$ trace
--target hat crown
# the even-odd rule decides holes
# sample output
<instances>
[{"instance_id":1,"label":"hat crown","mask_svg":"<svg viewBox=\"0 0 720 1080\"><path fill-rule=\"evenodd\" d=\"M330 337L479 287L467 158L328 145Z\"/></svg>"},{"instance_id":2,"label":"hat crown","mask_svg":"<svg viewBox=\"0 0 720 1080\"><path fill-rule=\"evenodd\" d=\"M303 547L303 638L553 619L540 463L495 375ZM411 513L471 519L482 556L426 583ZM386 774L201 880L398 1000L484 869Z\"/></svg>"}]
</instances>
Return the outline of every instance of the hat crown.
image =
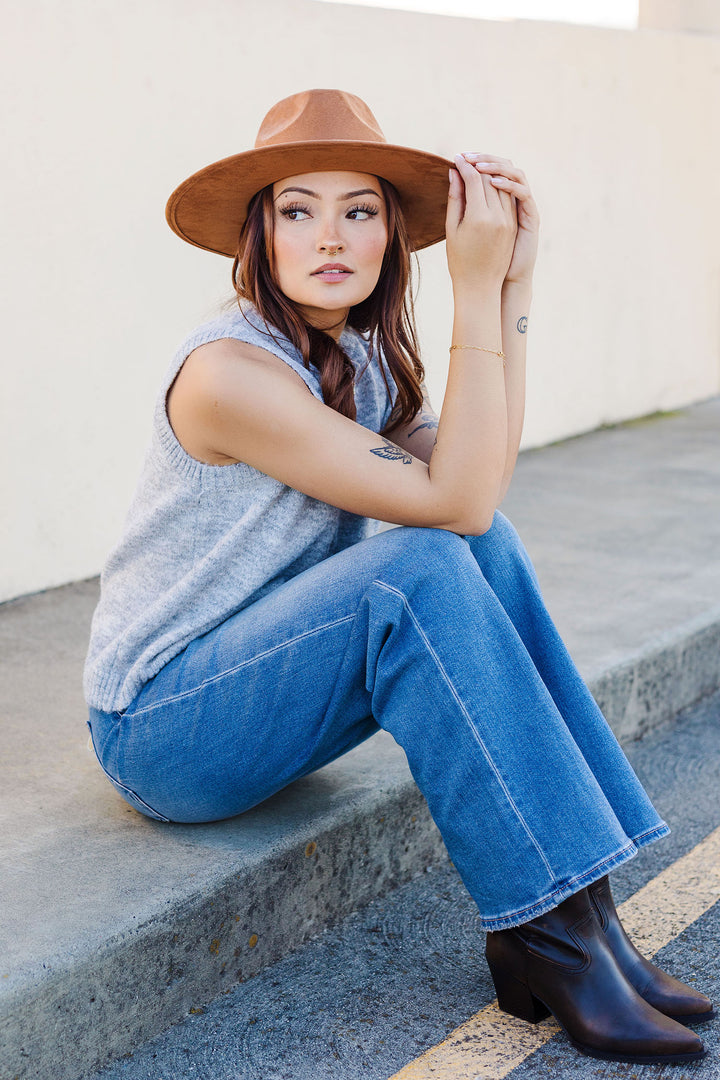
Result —
<instances>
[{"instance_id":1,"label":"hat crown","mask_svg":"<svg viewBox=\"0 0 720 1080\"><path fill-rule=\"evenodd\" d=\"M283 143L312 142L324 141L387 142L383 133L370 109L358 96L338 90L330 89L314 89L295 94L277 103L266 115L260 127L255 144L256 149Z\"/></svg>"}]
</instances>

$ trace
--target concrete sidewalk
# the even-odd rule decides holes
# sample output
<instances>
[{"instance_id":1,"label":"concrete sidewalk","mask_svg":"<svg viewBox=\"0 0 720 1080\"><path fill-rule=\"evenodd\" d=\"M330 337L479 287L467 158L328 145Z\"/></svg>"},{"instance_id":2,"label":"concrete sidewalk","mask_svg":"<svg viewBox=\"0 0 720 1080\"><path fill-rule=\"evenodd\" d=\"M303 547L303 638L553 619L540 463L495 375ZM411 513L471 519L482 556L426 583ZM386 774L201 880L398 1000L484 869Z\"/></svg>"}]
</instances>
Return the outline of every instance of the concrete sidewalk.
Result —
<instances>
[{"instance_id":1,"label":"concrete sidewalk","mask_svg":"<svg viewBox=\"0 0 720 1080\"><path fill-rule=\"evenodd\" d=\"M0 646L2 650L5 766L0 799L2 874L0 881L0 1076L73 1080L124 1052L287 953L319 930L445 855L439 836L410 777L402 752L383 734L246 815L213 825L166 825L141 817L116 796L88 750L79 676L98 584L87 581L0 607ZM669 415L620 425L522 455L502 510L514 521L536 565L550 612L616 733L626 742L720 686L720 398Z\"/></svg>"}]
</instances>

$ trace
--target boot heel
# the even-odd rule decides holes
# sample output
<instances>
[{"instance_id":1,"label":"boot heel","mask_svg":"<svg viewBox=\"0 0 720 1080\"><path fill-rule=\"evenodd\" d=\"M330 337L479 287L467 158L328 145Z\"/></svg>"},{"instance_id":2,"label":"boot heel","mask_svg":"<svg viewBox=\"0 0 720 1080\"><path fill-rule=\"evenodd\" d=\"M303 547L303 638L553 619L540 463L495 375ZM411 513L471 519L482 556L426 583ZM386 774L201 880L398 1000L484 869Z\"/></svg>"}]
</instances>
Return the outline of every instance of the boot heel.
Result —
<instances>
[{"instance_id":1,"label":"boot heel","mask_svg":"<svg viewBox=\"0 0 720 1080\"><path fill-rule=\"evenodd\" d=\"M502 969L489 965L490 971L497 995L498 1005L501 1010L519 1019L536 1024L550 1015L550 1010L530 992L529 987Z\"/></svg>"}]
</instances>

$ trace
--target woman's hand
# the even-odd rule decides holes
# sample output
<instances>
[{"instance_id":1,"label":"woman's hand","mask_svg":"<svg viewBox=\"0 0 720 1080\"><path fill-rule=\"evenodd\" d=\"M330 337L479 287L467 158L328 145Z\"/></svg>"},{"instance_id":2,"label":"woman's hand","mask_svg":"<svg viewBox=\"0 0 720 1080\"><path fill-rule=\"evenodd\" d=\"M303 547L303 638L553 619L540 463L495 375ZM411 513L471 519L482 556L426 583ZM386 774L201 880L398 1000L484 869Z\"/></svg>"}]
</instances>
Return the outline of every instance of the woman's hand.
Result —
<instances>
[{"instance_id":1,"label":"woman's hand","mask_svg":"<svg viewBox=\"0 0 720 1080\"><path fill-rule=\"evenodd\" d=\"M447 256L449 270L456 292L500 289L507 276L513 254L517 231L516 198L492 182L492 178L461 155L456 155L456 169L451 170L446 221Z\"/></svg>"},{"instance_id":2,"label":"woman's hand","mask_svg":"<svg viewBox=\"0 0 720 1080\"><path fill-rule=\"evenodd\" d=\"M473 164L477 172L489 178L491 183L497 190L508 193L516 200L518 228L511 262L505 279L505 283L520 282L527 284L531 283L538 247L538 238L540 222L538 210L524 173L508 159L480 153L469 153L464 155L467 161Z\"/></svg>"}]
</instances>

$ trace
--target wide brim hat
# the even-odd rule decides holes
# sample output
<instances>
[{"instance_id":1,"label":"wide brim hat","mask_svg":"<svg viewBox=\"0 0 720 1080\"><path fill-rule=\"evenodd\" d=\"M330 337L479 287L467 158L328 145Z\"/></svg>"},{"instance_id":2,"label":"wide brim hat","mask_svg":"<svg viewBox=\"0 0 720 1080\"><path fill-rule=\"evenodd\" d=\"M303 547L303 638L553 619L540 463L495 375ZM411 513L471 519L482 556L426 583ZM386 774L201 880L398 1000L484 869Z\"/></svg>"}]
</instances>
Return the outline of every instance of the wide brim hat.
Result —
<instances>
[{"instance_id":1,"label":"wide brim hat","mask_svg":"<svg viewBox=\"0 0 720 1080\"><path fill-rule=\"evenodd\" d=\"M369 107L358 96L338 90L316 89L295 94L277 103L264 118L253 149L222 159L196 172L176 188L166 206L166 218L171 228L184 240L200 248L231 257L236 253L240 231L246 217L250 199L262 188L288 176L315 171L338 170L374 174L390 182L398 192L413 250L420 250L444 239L448 186L448 168L454 164L439 155L388 143Z\"/></svg>"}]
</instances>

